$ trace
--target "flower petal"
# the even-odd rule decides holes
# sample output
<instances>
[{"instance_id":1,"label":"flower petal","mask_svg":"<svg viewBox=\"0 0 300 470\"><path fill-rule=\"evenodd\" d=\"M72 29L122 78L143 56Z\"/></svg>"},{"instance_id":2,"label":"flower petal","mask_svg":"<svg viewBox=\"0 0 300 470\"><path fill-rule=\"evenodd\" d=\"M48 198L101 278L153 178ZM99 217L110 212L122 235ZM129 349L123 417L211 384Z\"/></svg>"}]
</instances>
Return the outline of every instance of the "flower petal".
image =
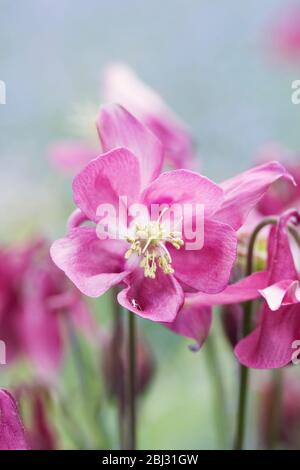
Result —
<instances>
[{"instance_id":1,"label":"flower petal","mask_svg":"<svg viewBox=\"0 0 300 470\"><path fill-rule=\"evenodd\" d=\"M57 266L64 271L81 292L90 297L97 297L101 295L111 287L121 282L128 273L124 269L124 254L126 250L126 244L120 241L114 240L101 240L97 237L95 228L79 227L70 231L67 237L58 240L53 243L50 251L52 259Z\"/></svg>"},{"instance_id":2,"label":"flower petal","mask_svg":"<svg viewBox=\"0 0 300 470\"><path fill-rule=\"evenodd\" d=\"M135 117L122 107L118 105L106 105L101 108L97 123L98 132L104 151L108 151L118 147L123 147L127 148L136 156L139 161L141 173L141 182L143 188L159 175L163 161L163 149L160 142L151 131L140 123Z\"/></svg>"},{"instance_id":3,"label":"flower petal","mask_svg":"<svg viewBox=\"0 0 300 470\"><path fill-rule=\"evenodd\" d=\"M12 395L7 391L3 389L0 389L0 450L28 450L28 446L25 437L24 427L23 426L20 417L16 401Z\"/></svg>"},{"instance_id":4,"label":"flower petal","mask_svg":"<svg viewBox=\"0 0 300 470\"><path fill-rule=\"evenodd\" d=\"M261 323L252 333L240 341L235 349L235 354L240 362L247 367L259 369L269 369L282 367L290 363L292 359L293 350L292 346L294 341L299 340L300 336L300 310L299 305L281 307L277 312L271 312L265 303L263 309Z\"/></svg>"},{"instance_id":5,"label":"flower petal","mask_svg":"<svg viewBox=\"0 0 300 470\"><path fill-rule=\"evenodd\" d=\"M228 285L231 270L236 257L236 249L237 241L235 232L230 226L211 220L205 220L204 229L204 245L202 249L187 250L184 245L179 251L172 247L169 249L172 259L172 265L175 271L176 278L191 287L199 291L212 294L222 291Z\"/></svg>"},{"instance_id":6,"label":"flower petal","mask_svg":"<svg viewBox=\"0 0 300 470\"><path fill-rule=\"evenodd\" d=\"M223 191L219 186L207 178L189 170L182 169L167 172L160 175L156 180L151 183L145 191L142 197L145 204L149 206L152 204L200 204L204 206L204 210L205 216L212 214L219 208L223 201Z\"/></svg>"},{"instance_id":7,"label":"flower petal","mask_svg":"<svg viewBox=\"0 0 300 470\"><path fill-rule=\"evenodd\" d=\"M19 321L22 332L22 337L24 344L24 353L32 362L36 367L40 375L47 379L56 370L60 363L63 355L63 340L61 334L61 326L59 323L59 318L57 314L48 309L44 298L42 298L37 291L35 294L31 293L26 300L23 314Z\"/></svg>"},{"instance_id":8,"label":"flower petal","mask_svg":"<svg viewBox=\"0 0 300 470\"><path fill-rule=\"evenodd\" d=\"M296 222L299 221L299 216L297 211L291 210L293 211L288 211L281 216L277 225L272 227L269 235L268 246L268 262L270 274L269 284L273 284L284 279L298 279L298 274L296 270L287 229L288 222L292 221L296 216Z\"/></svg>"},{"instance_id":9,"label":"flower petal","mask_svg":"<svg viewBox=\"0 0 300 470\"><path fill-rule=\"evenodd\" d=\"M260 290L260 294L264 297L271 311L277 311L281 306L300 302L300 292L299 281L295 280L283 280L268 287L264 289Z\"/></svg>"},{"instance_id":10,"label":"flower petal","mask_svg":"<svg viewBox=\"0 0 300 470\"><path fill-rule=\"evenodd\" d=\"M196 350L201 348L209 333L212 319L211 308L203 305L199 306L194 300L192 296L186 296L185 302L182 308L178 313L174 321L170 323L162 323L162 325L179 335L192 339L196 341L196 345L192 345L191 349Z\"/></svg>"},{"instance_id":11,"label":"flower petal","mask_svg":"<svg viewBox=\"0 0 300 470\"><path fill-rule=\"evenodd\" d=\"M111 204L118 215L120 201L119 197L127 197L129 205L137 200L140 193L140 181L139 166L137 158L127 149L120 148L111 151L91 161L80 174L76 176L73 182L73 193L75 203L90 220L97 222L99 218L96 211L101 204Z\"/></svg>"},{"instance_id":12,"label":"flower petal","mask_svg":"<svg viewBox=\"0 0 300 470\"><path fill-rule=\"evenodd\" d=\"M250 300L253 300L260 297L260 290L267 286L268 280L268 272L256 272L251 275L233 284L228 285L224 290L216 294L208 294L200 292L196 294L190 294L193 298L194 303L198 305L205 305L209 306L240 303Z\"/></svg>"},{"instance_id":13,"label":"flower petal","mask_svg":"<svg viewBox=\"0 0 300 470\"><path fill-rule=\"evenodd\" d=\"M75 142L70 141L68 142L63 142L55 145L50 149L49 153L49 157L53 164L61 171L66 174L75 175L85 167L92 159L96 158L99 154L101 150L97 150L92 147L90 147L83 143L74 141Z\"/></svg>"},{"instance_id":14,"label":"flower petal","mask_svg":"<svg viewBox=\"0 0 300 470\"><path fill-rule=\"evenodd\" d=\"M182 305L184 300L184 297L182 289L176 280L172 275L166 275L159 268L156 274L156 279L145 278L142 269L138 268L124 281L129 286L118 294L118 302L125 308L147 319L158 322L169 322L173 321Z\"/></svg>"},{"instance_id":15,"label":"flower petal","mask_svg":"<svg viewBox=\"0 0 300 470\"><path fill-rule=\"evenodd\" d=\"M293 178L282 165L274 161L251 169L220 184L224 191L225 202L214 217L221 221L227 223L237 230L245 221L249 213L268 189L272 183L282 177L289 179L292 182L294 182Z\"/></svg>"}]
</instances>

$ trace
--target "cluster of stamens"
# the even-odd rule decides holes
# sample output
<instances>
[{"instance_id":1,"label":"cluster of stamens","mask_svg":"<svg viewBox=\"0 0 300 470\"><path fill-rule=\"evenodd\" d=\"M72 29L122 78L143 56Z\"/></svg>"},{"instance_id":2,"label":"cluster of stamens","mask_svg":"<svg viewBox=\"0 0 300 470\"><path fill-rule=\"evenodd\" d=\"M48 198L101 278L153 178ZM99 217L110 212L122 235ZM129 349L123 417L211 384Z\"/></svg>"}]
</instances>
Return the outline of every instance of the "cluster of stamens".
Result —
<instances>
[{"instance_id":1,"label":"cluster of stamens","mask_svg":"<svg viewBox=\"0 0 300 470\"><path fill-rule=\"evenodd\" d=\"M172 259L165 243L169 243L178 250L185 244L181 238L181 232L175 231L170 231L161 223L160 218L156 221L151 221L144 225L136 224L135 226L133 235L128 237L127 240L130 245L130 249L126 252L125 257L127 259L131 257L131 255L135 254L142 258L140 261L140 266L144 271L144 276L153 279L156 277L157 265L166 274L171 274L175 271L172 267Z\"/></svg>"}]
</instances>

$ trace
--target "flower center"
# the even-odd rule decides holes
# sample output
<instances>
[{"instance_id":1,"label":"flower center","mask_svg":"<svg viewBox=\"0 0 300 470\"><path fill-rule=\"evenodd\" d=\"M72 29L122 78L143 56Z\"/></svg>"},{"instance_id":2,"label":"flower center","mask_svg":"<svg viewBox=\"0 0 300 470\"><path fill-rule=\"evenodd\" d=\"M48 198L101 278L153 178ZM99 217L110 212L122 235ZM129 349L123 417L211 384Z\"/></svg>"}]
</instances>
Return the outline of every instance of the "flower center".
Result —
<instances>
[{"instance_id":1,"label":"flower center","mask_svg":"<svg viewBox=\"0 0 300 470\"><path fill-rule=\"evenodd\" d=\"M144 271L144 276L153 279L156 277L157 266L159 266L165 274L171 274L175 271L172 267L172 258L165 244L169 243L178 250L183 246L184 242L181 237L181 232L175 231L170 231L161 221L162 213L157 221L151 221L144 225L138 224L135 225L133 235L126 238L129 244L130 242L130 248L125 254L125 258L127 259L131 257L131 255L135 254L141 257L140 266Z\"/></svg>"}]
</instances>

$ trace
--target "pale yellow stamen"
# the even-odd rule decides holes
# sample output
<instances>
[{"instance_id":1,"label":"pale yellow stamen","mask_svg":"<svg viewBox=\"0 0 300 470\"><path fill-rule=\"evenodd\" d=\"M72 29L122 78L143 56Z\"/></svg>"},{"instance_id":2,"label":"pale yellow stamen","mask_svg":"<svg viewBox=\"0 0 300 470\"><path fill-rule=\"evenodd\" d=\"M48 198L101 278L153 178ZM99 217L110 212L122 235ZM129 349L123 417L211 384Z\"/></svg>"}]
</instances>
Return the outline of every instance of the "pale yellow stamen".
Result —
<instances>
[{"instance_id":1,"label":"pale yellow stamen","mask_svg":"<svg viewBox=\"0 0 300 470\"><path fill-rule=\"evenodd\" d=\"M125 254L125 258L128 259L134 254L142 257L140 261L140 266L144 271L144 276L153 279L156 277L157 265L166 274L171 274L175 271L172 267L172 258L165 243L169 243L178 250L185 244L181 238L181 233L176 231L169 232L161 221L164 212L163 210L159 217L156 221L151 221L144 225L136 224L134 230L133 236L127 238L128 243L130 243L130 248Z\"/></svg>"}]
</instances>

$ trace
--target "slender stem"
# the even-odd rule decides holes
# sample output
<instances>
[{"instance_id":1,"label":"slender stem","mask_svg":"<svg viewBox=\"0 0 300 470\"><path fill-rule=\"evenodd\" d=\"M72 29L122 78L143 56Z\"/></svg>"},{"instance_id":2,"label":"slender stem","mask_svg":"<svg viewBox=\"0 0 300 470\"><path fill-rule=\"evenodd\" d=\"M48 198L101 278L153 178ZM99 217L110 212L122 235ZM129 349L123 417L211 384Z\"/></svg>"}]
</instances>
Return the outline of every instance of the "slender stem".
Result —
<instances>
[{"instance_id":1,"label":"slender stem","mask_svg":"<svg viewBox=\"0 0 300 470\"><path fill-rule=\"evenodd\" d=\"M127 450L135 450L136 446L136 358L135 319L135 315L128 311L128 332L127 330L128 338L127 350L128 356L128 365L127 388L127 396L126 403L127 401L128 422L127 420L128 425L127 432L128 430L127 439Z\"/></svg>"},{"instance_id":2,"label":"slender stem","mask_svg":"<svg viewBox=\"0 0 300 470\"><path fill-rule=\"evenodd\" d=\"M238 406L236 428L236 432L234 442L234 450L243 450L245 437L246 413L248 392L249 374L249 369L241 364L240 367L240 376L239 391ZM253 267L254 247L258 235L263 228L269 225L274 225L278 222L276 218L267 218L257 225L257 226L251 235L248 247L246 267L246 276L252 275ZM249 301L244 304L244 312L242 328L242 339L251 332L251 323L252 301Z\"/></svg>"},{"instance_id":3,"label":"slender stem","mask_svg":"<svg viewBox=\"0 0 300 470\"><path fill-rule=\"evenodd\" d=\"M122 451L125 447L125 427L124 404L124 397L125 393L124 388L124 382L122 360L122 354L123 338L124 334L123 329L123 321L122 310L118 304L117 299L118 290L119 289L115 288L115 295L113 301L113 352L113 360L115 375L115 382L117 397L118 428L119 434L119 445Z\"/></svg>"},{"instance_id":4,"label":"slender stem","mask_svg":"<svg viewBox=\"0 0 300 470\"><path fill-rule=\"evenodd\" d=\"M245 434L246 414L246 408L248 392L249 370L248 368L241 364L240 367L240 379L239 392L238 407L236 428L236 432L234 444L234 449L239 450L243 449L244 443ZM244 313L242 333L244 338L251 330L251 320L252 302L250 301L244 305Z\"/></svg>"},{"instance_id":5,"label":"slender stem","mask_svg":"<svg viewBox=\"0 0 300 470\"><path fill-rule=\"evenodd\" d=\"M90 398L89 388L88 381L88 374L80 343L71 317L67 315L65 317L72 355L72 359L73 359L79 386L82 402L84 408L86 413L86 417L93 431L93 434L97 441L97 445L101 445L106 444L106 437L104 432L99 428L98 423Z\"/></svg>"},{"instance_id":6,"label":"slender stem","mask_svg":"<svg viewBox=\"0 0 300 470\"><path fill-rule=\"evenodd\" d=\"M210 335L207 340L205 344L205 350L207 355L207 359L211 380L213 395L215 415L216 427L219 442L222 447L226 447L227 435L226 431L227 427L226 400L225 391L219 359L214 336Z\"/></svg>"},{"instance_id":7,"label":"slender stem","mask_svg":"<svg viewBox=\"0 0 300 470\"><path fill-rule=\"evenodd\" d=\"M268 428L268 445L269 449L274 449L278 445L280 437L281 411L282 398L283 384L283 369L274 369L272 372L272 386L271 407L270 420Z\"/></svg>"}]
</instances>

